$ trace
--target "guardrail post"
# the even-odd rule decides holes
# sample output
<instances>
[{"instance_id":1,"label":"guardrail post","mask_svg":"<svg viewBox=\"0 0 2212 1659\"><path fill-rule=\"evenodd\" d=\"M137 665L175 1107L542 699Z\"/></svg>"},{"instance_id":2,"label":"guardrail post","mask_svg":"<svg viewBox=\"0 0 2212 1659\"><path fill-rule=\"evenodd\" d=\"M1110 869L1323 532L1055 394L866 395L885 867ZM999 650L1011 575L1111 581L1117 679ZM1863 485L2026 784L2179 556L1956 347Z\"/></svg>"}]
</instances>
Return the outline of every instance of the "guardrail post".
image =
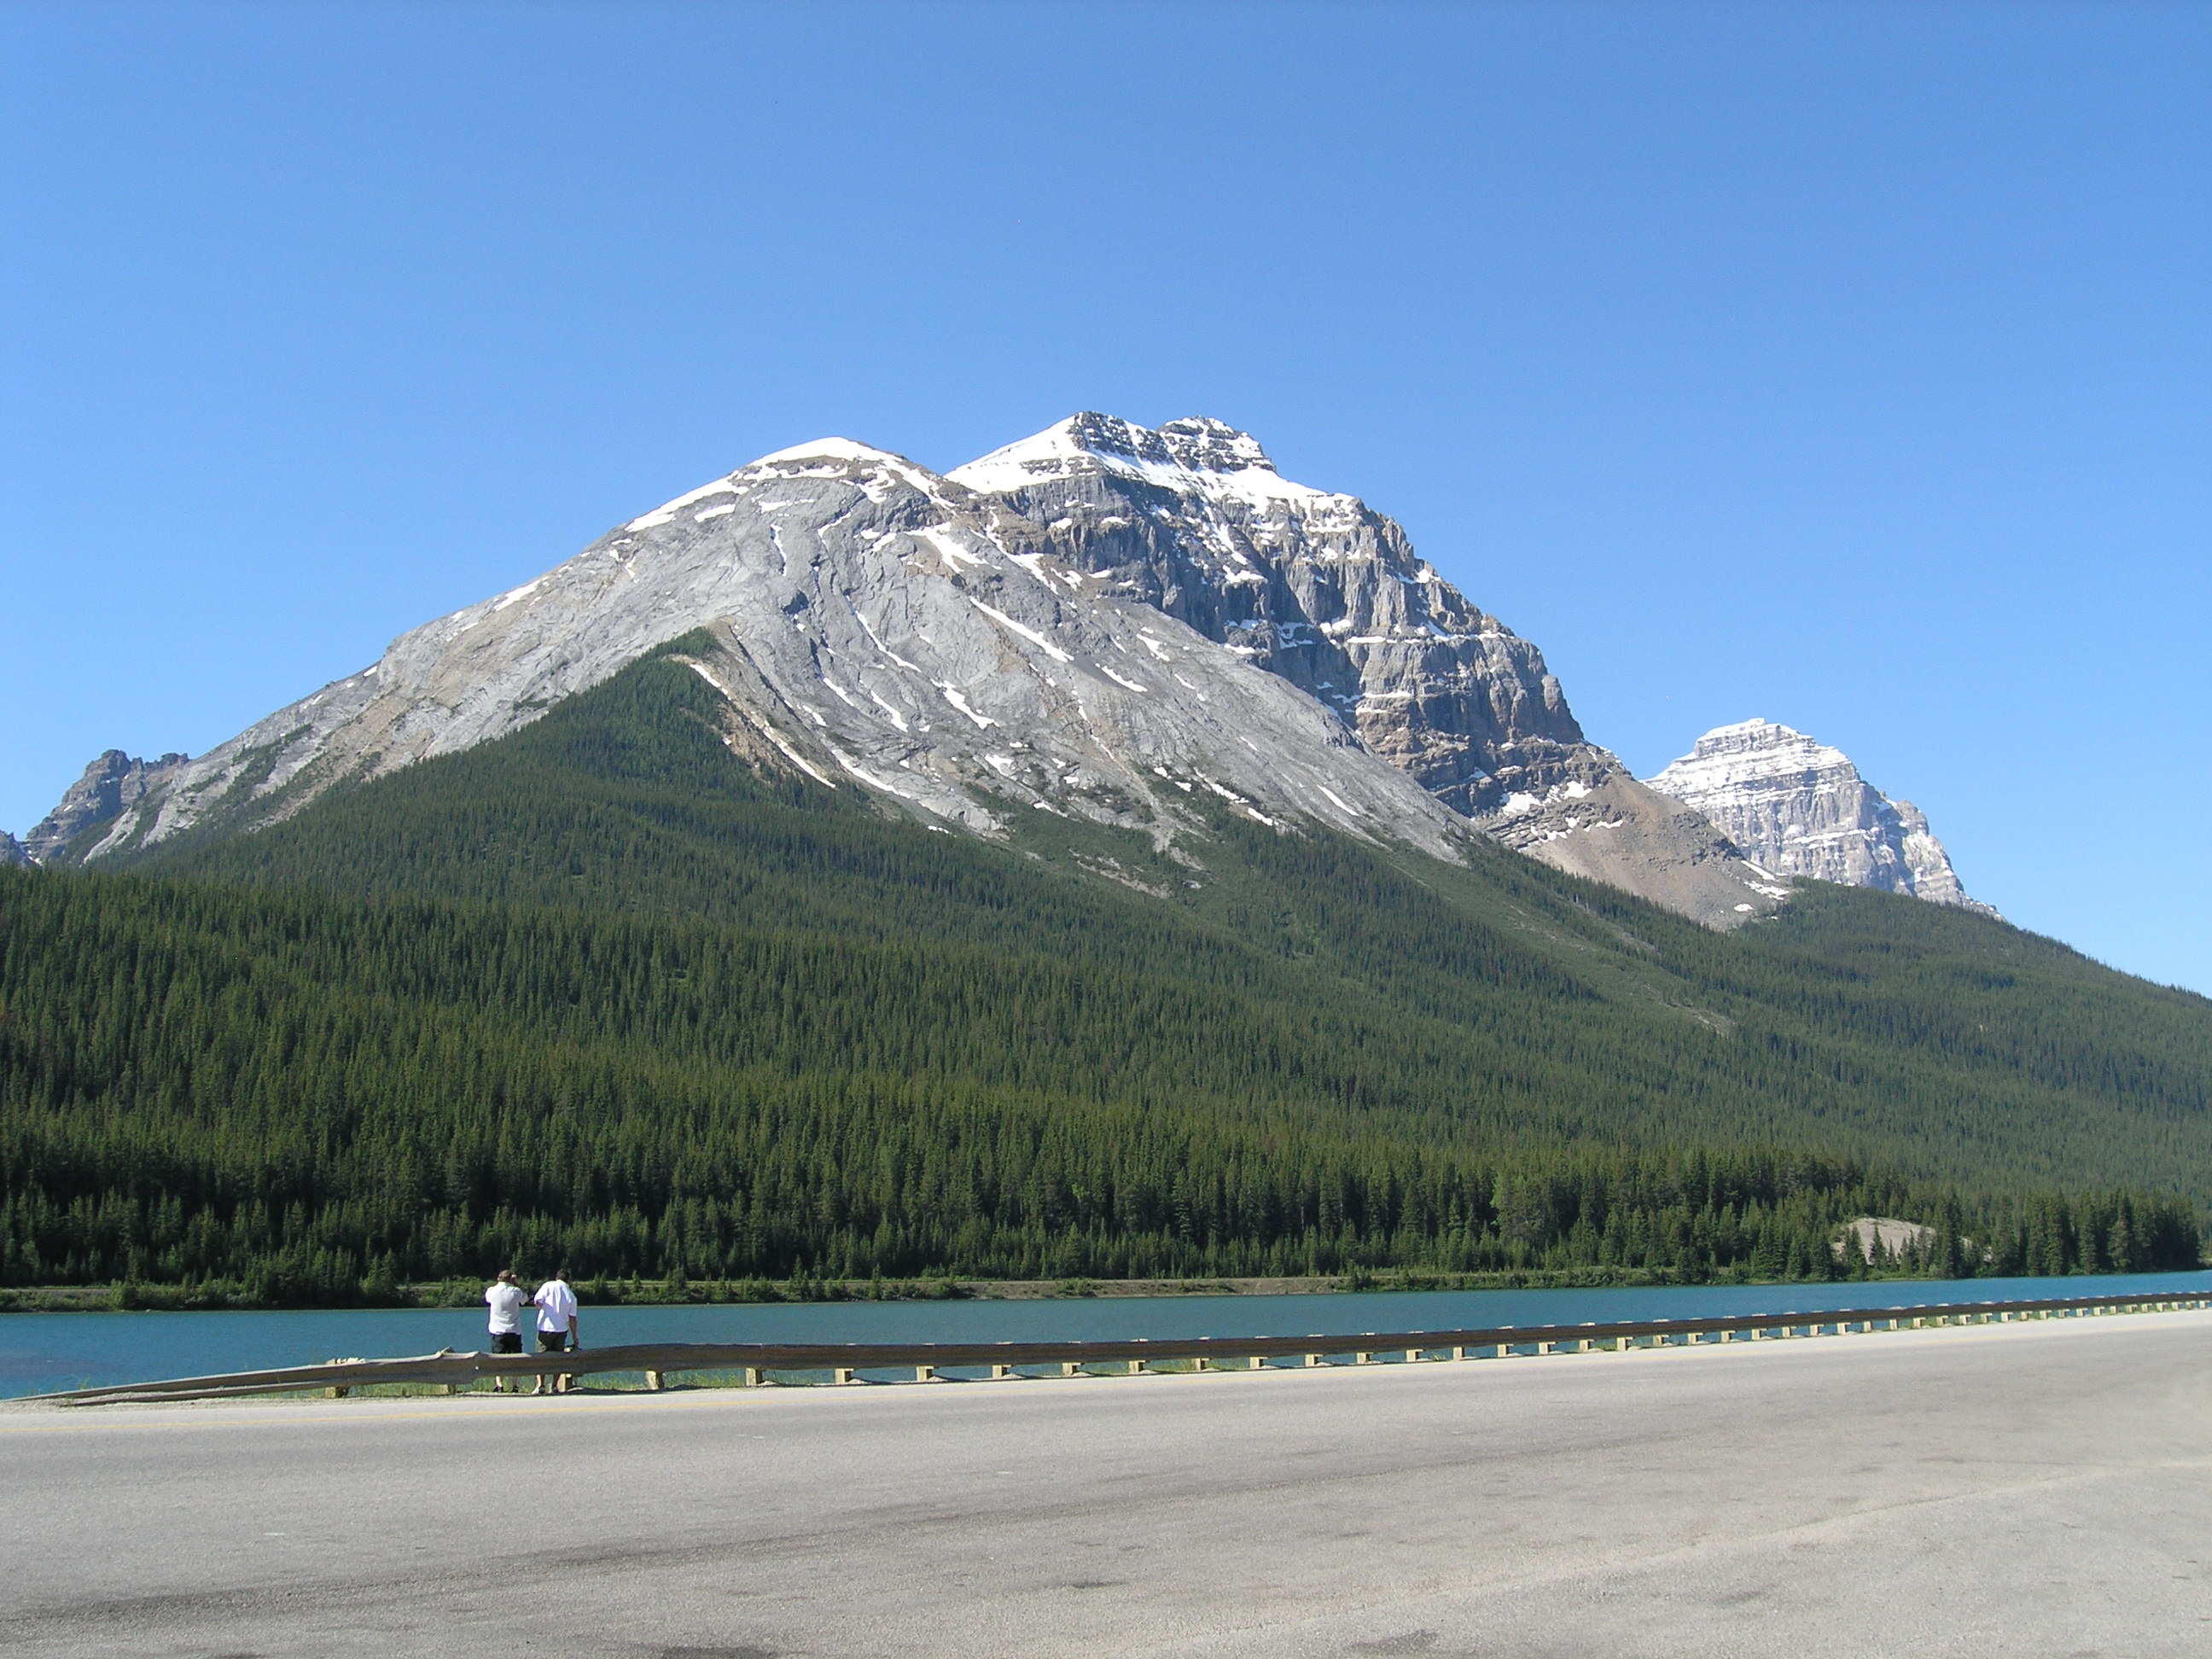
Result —
<instances>
[{"instance_id":1,"label":"guardrail post","mask_svg":"<svg viewBox=\"0 0 2212 1659\"><path fill-rule=\"evenodd\" d=\"M932 1382L937 1380L936 1368L933 1365L918 1364L914 1368L914 1380L918 1382Z\"/></svg>"},{"instance_id":2,"label":"guardrail post","mask_svg":"<svg viewBox=\"0 0 2212 1659\"><path fill-rule=\"evenodd\" d=\"M848 1385L854 1382L855 1373L853 1368L837 1367L832 1370L833 1384L837 1385Z\"/></svg>"},{"instance_id":3,"label":"guardrail post","mask_svg":"<svg viewBox=\"0 0 2212 1659\"><path fill-rule=\"evenodd\" d=\"M1267 1361L1266 1356L1250 1356L1249 1361L1249 1369L1255 1371L1261 1370L1267 1368Z\"/></svg>"},{"instance_id":4,"label":"guardrail post","mask_svg":"<svg viewBox=\"0 0 2212 1659\"><path fill-rule=\"evenodd\" d=\"M1364 1365L1373 1363L1374 1356L1371 1352L1356 1352L1354 1356L1355 1364Z\"/></svg>"},{"instance_id":5,"label":"guardrail post","mask_svg":"<svg viewBox=\"0 0 2212 1659\"><path fill-rule=\"evenodd\" d=\"M1080 1362L1065 1361L1061 1364L1061 1376L1066 1377L1072 1377L1082 1376L1084 1369Z\"/></svg>"},{"instance_id":6,"label":"guardrail post","mask_svg":"<svg viewBox=\"0 0 2212 1659\"><path fill-rule=\"evenodd\" d=\"M1316 1353L1308 1353L1303 1356L1304 1364L1306 1368L1318 1367L1322 1363L1322 1356Z\"/></svg>"},{"instance_id":7,"label":"guardrail post","mask_svg":"<svg viewBox=\"0 0 2212 1659\"><path fill-rule=\"evenodd\" d=\"M994 1364L990 1369L991 1380L1005 1380L1012 1376L1012 1369L1010 1365L1000 1364Z\"/></svg>"},{"instance_id":8,"label":"guardrail post","mask_svg":"<svg viewBox=\"0 0 2212 1659\"><path fill-rule=\"evenodd\" d=\"M1131 1358L1127 1363L1127 1375L1133 1376L1146 1374L1148 1362L1144 1358Z\"/></svg>"},{"instance_id":9,"label":"guardrail post","mask_svg":"<svg viewBox=\"0 0 2212 1659\"><path fill-rule=\"evenodd\" d=\"M744 1367L743 1373L743 1385L749 1387L763 1386L764 1382L764 1372L760 1367Z\"/></svg>"},{"instance_id":10,"label":"guardrail post","mask_svg":"<svg viewBox=\"0 0 2212 1659\"><path fill-rule=\"evenodd\" d=\"M1405 1355L1405 1361L1408 1364L1421 1363L1426 1351L1420 1349L1408 1349Z\"/></svg>"},{"instance_id":11,"label":"guardrail post","mask_svg":"<svg viewBox=\"0 0 2212 1659\"><path fill-rule=\"evenodd\" d=\"M659 1370L648 1370L645 1373L647 1390L653 1392L663 1391L664 1387L664 1374Z\"/></svg>"}]
</instances>

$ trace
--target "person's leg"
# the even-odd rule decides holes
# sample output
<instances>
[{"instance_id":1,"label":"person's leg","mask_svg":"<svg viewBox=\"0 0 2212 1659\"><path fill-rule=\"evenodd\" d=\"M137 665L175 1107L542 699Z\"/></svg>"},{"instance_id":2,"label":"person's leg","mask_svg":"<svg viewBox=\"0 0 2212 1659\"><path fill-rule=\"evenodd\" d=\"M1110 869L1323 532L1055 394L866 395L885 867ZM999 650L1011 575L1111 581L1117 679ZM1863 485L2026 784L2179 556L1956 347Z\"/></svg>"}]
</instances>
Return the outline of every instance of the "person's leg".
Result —
<instances>
[{"instance_id":1,"label":"person's leg","mask_svg":"<svg viewBox=\"0 0 2212 1659\"><path fill-rule=\"evenodd\" d=\"M493 1333L492 1337L492 1349L495 1354L520 1354L522 1351L520 1333ZM502 1374L495 1380L495 1392L514 1392L514 1384L510 1376Z\"/></svg>"},{"instance_id":2,"label":"person's leg","mask_svg":"<svg viewBox=\"0 0 2212 1659\"><path fill-rule=\"evenodd\" d=\"M566 1345L566 1334L562 1332L550 1332L540 1331L538 1334L538 1346L540 1353L564 1352ZM553 1392L560 1391L561 1378L556 1375L539 1374L533 1395L542 1395L547 1392L549 1379L553 1384Z\"/></svg>"}]
</instances>

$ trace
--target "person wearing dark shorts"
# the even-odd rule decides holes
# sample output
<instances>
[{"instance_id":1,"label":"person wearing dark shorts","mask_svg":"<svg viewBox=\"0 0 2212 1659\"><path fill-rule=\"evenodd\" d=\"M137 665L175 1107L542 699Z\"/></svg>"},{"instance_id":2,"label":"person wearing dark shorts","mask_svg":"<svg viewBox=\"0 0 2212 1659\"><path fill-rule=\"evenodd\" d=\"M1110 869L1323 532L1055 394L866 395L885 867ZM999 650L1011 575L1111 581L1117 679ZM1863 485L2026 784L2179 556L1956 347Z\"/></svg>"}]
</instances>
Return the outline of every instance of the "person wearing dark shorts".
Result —
<instances>
[{"instance_id":1,"label":"person wearing dark shorts","mask_svg":"<svg viewBox=\"0 0 2212 1659\"><path fill-rule=\"evenodd\" d=\"M512 1270L501 1270L496 1280L485 1290L484 1299L489 1311L489 1331L492 1352L496 1354L520 1354L522 1351L520 1317L522 1309L530 1305L530 1297L521 1290ZM495 1391L512 1391L504 1377L495 1382Z\"/></svg>"},{"instance_id":2,"label":"person wearing dark shorts","mask_svg":"<svg viewBox=\"0 0 2212 1659\"><path fill-rule=\"evenodd\" d=\"M538 1351L542 1353L558 1353L580 1345L578 1337L578 1302L567 1281L565 1267L552 1279L541 1285L530 1300L538 1310ZM541 1375L532 1393L544 1394L546 1390L547 1377ZM565 1374L556 1380L556 1392L562 1391L568 1380Z\"/></svg>"}]
</instances>

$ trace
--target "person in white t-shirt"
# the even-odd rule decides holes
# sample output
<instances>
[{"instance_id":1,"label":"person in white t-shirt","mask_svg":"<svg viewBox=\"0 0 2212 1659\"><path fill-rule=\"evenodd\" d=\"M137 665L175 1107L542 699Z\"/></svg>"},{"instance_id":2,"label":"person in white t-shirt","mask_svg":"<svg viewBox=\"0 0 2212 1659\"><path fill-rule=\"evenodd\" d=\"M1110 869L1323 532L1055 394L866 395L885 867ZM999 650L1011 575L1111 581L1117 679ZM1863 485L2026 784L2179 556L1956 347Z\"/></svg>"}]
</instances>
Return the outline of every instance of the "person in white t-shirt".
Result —
<instances>
[{"instance_id":1,"label":"person in white t-shirt","mask_svg":"<svg viewBox=\"0 0 2212 1659\"><path fill-rule=\"evenodd\" d=\"M521 1310L530 1305L531 1298L519 1285L513 1270L501 1270L495 1281L486 1288L483 1299L489 1310L489 1326L492 1352L501 1354L520 1354L522 1351L520 1323ZM495 1391L511 1391L507 1381L503 1377L495 1382Z\"/></svg>"},{"instance_id":2,"label":"person in white t-shirt","mask_svg":"<svg viewBox=\"0 0 2212 1659\"><path fill-rule=\"evenodd\" d=\"M531 1300L538 1310L538 1352L560 1353L572 1346L580 1346L578 1302L567 1281L565 1266L555 1277L541 1285ZM534 1393L545 1393L547 1378L540 1375ZM565 1386L565 1375L560 1382Z\"/></svg>"}]
</instances>

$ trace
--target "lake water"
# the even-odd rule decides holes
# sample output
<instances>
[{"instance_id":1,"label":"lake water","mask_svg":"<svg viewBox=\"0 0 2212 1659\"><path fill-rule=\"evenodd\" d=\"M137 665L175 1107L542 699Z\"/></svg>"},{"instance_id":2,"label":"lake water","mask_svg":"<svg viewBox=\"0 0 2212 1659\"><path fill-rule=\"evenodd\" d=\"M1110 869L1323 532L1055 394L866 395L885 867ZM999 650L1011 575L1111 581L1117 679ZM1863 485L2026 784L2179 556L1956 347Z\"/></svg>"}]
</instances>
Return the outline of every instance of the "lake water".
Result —
<instances>
[{"instance_id":1,"label":"lake water","mask_svg":"<svg viewBox=\"0 0 2212 1659\"><path fill-rule=\"evenodd\" d=\"M2212 1294L2212 1272L2152 1275L1733 1286L842 1304L583 1309L580 1335L592 1348L647 1342L883 1342L1270 1336L1331 1336L1741 1314L1801 1312L2089 1295ZM388 1358L489 1347L481 1310L0 1314L0 1398L83 1387L317 1363L332 1358Z\"/></svg>"}]
</instances>

